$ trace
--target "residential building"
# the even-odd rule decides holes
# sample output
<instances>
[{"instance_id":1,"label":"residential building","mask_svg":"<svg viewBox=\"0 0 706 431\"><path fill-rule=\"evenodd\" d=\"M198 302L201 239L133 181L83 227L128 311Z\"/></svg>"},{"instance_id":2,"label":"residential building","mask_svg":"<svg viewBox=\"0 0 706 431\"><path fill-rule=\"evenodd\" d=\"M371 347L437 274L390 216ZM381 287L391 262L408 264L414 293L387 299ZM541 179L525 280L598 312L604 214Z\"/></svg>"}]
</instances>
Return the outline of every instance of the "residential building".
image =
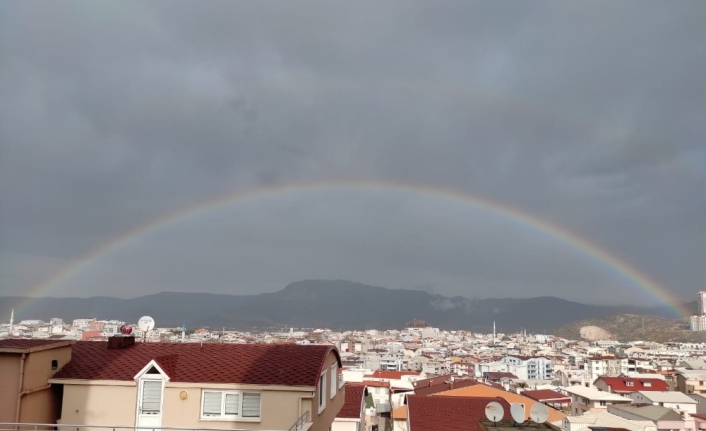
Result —
<instances>
[{"instance_id":1,"label":"residential building","mask_svg":"<svg viewBox=\"0 0 706 431\"><path fill-rule=\"evenodd\" d=\"M619 376L628 372L628 362L627 358L622 358L611 356L598 356L596 357L591 357L587 358L586 365L587 371L591 372L591 381L595 381L599 376Z\"/></svg>"},{"instance_id":2,"label":"residential building","mask_svg":"<svg viewBox=\"0 0 706 431\"><path fill-rule=\"evenodd\" d=\"M603 412L607 411L607 406L611 404L631 404L633 399L616 394L613 394L590 387L573 386L571 387L563 387L559 390L571 398L571 407L570 411L572 415L577 416L587 412Z\"/></svg>"},{"instance_id":3,"label":"residential building","mask_svg":"<svg viewBox=\"0 0 706 431\"><path fill-rule=\"evenodd\" d=\"M589 412L576 416L567 416L561 423L561 431L578 431L588 429L595 431L603 430L644 431L658 431L652 420L630 420L605 411L599 412Z\"/></svg>"},{"instance_id":4,"label":"residential building","mask_svg":"<svg viewBox=\"0 0 706 431\"><path fill-rule=\"evenodd\" d=\"M521 392L521 395L525 396L540 403L544 404L554 409L566 412L569 411L571 404L571 398L565 395L550 389L542 389L538 390L526 390Z\"/></svg>"},{"instance_id":5,"label":"residential building","mask_svg":"<svg viewBox=\"0 0 706 431\"><path fill-rule=\"evenodd\" d=\"M510 405L503 398L491 398L483 397L477 398L463 397L431 396L409 395L408 400L407 423L407 431L430 431L434 430L455 431L486 431L480 422L486 420L485 409L489 402L497 402L504 408L504 416L498 420L510 420Z\"/></svg>"},{"instance_id":6,"label":"residential building","mask_svg":"<svg viewBox=\"0 0 706 431\"><path fill-rule=\"evenodd\" d=\"M502 398L508 403L519 403L525 406L526 417L530 417L530 410L538 401L523 395L501 389L483 384L479 384L451 390L432 395L432 397L440 396L449 397L491 398ZM550 407L549 412L549 422L554 422L563 419L566 415L565 413Z\"/></svg>"},{"instance_id":7,"label":"residential building","mask_svg":"<svg viewBox=\"0 0 706 431\"><path fill-rule=\"evenodd\" d=\"M676 375L676 386L678 391L687 394L706 394L706 370L696 370L678 369Z\"/></svg>"},{"instance_id":8,"label":"residential building","mask_svg":"<svg viewBox=\"0 0 706 431\"><path fill-rule=\"evenodd\" d=\"M655 392L642 391L638 392L635 392L628 395L633 401L636 404L650 404L674 409L680 412L691 414L696 414L697 410L696 406L697 400L693 399L687 395L677 391L667 392Z\"/></svg>"},{"instance_id":9,"label":"residential building","mask_svg":"<svg viewBox=\"0 0 706 431\"><path fill-rule=\"evenodd\" d=\"M503 358L501 362L518 367L526 368L526 376L517 376L522 377L526 380L551 380L553 377L553 364L551 360L545 357L513 356L507 356Z\"/></svg>"},{"instance_id":10,"label":"residential building","mask_svg":"<svg viewBox=\"0 0 706 431\"><path fill-rule=\"evenodd\" d=\"M669 386L665 380L656 378L639 378L623 376L615 377L601 376L592 384L599 390L617 394L626 395L634 392L643 391L658 391L663 392L669 390Z\"/></svg>"},{"instance_id":11,"label":"residential building","mask_svg":"<svg viewBox=\"0 0 706 431\"><path fill-rule=\"evenodd\" d=\"M680 414L673 409L666 407L651 405L612 405L608 407L608 412L629 420L642 421L652 421L658 430L678 430L695 429L695 421L689 416Z\"/></svg>"},{"instance_id":12,"label":"residential building","mask_svg":"<svg viewBox=\"0 0 706 431\"><path fill-rule=\"evenodd\" d=\"M335 347L323 345L302 346L290 344L138 343L131 337L113 337L107 342L78 342L71 347L71 361L47 381L62 392L59 423L148 427L224 428L286 430L301 419L313 430L325 431L330 428L344 401L344 395L339 374L340 358ZM112 405L121 405L120 409L105 408Z\"/></svg>"},{"instance_id":13,"label":"residential building","mask_svg":"<svg viewBox=\"0 0 706 431\"><path fill-rule=\"evenodd\" d=\"M331 431L366 431L366 414L365 416L367 390L365 384L353 383L344 384L345 398L344 404L336 416L331 427Z\"/></svg>"}]
</instances>

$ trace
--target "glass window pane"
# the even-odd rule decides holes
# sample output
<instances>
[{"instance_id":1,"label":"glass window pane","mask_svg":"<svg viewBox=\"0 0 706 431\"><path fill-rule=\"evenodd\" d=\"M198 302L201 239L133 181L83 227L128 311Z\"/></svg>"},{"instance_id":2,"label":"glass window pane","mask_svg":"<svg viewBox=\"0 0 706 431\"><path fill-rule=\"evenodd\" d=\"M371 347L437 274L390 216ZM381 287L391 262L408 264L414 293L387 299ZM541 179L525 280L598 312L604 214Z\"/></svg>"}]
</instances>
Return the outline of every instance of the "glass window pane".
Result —
<instances>
[{"instance_id":1,"label":"glass window pane","mask_svg":"<svg viewBox=\"0 0 706 431\"><path fill-rule=\"evenodd\" d=\"M240 398L239 394L225 394L225 415L238 415L239 403Z\"/></svg>"},{"instance_id":2,"label":"glass window pane","mask_svg":"<svg viewBox=\"0 0 706 431\"><path fill-rule=\"evenodd\" d=\"M261 395L256 393L243 393L242 414L243 417L260 417Z\"/></svg>"},{"instance_id":3,"label":"glass window pane","mask_svg":"<svg viewBox=\"0 0 706 431\"><path fill-rule=\"evenodd\" d=\"M203 412L204 416L221 416L222 396L222 392L203 392Z\"/></svg>"}]
</instances>

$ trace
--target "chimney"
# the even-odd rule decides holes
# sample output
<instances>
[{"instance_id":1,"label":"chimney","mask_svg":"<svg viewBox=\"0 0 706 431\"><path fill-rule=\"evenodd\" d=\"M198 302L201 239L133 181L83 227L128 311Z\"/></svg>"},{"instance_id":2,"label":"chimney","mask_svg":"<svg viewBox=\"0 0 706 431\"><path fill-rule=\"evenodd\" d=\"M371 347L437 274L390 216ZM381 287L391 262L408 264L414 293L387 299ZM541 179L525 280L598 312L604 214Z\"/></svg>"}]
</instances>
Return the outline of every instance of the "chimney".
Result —
<instances>
[{"instance_id":1,"label":"chimney","mask_svg":"<svg viewBox=\"0 0 706 431\"><path fill-rule=\"evenodd\" d=\"M135 344L135 336L128 336L117 335L109 337L108 342L108 349L123 349L131 346Z\"/></svg>"}]
</instances>

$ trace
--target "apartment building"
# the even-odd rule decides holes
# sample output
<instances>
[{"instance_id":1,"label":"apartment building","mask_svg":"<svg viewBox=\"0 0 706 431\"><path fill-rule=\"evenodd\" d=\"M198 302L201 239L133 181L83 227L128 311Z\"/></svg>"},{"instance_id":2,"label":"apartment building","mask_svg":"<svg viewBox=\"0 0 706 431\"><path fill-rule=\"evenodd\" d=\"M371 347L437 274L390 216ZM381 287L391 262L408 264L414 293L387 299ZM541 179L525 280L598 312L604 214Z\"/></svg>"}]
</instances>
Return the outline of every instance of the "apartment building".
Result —
<instances>
[{"instance_id":1,"label":"apartment building","mask_svg":"<svg viewBox=\"0 0 706 431\"><path fill-rule=\"evenodd\" d=\"M611 356L598 356L596 357L591 357L587 358L585 363L586 371L590 371L592 381L594 381L601 376L616 376L628 373L628 359Z\"/></svg>"},{"instance_id":2,"label":"apartment building","mask_svg":"<svg viewBox=\"0 0 706 431\"><path fill-rule=\"evenodd\" d=\"M573 386L561 388L561 391L571 398L571 404L570 413L575 416L581 415L587 412L603 412L607 411L607 406L613 404L628 404L632 403L632 399L624 396L599 390L592 387Z\"/></svg>"},{"instance_id":3,"label":"apartment building","mask_svg":"<svg viewBox=\"0 0 706 431\"><path fill-rule=\"evenodd\" d=\"M515 356L506 356L501 361L501 362L512 366L524 368L526 373L526 377L525 380L552 380L554 371L552 361L545 357ZM515 372L515 374L522 378L521 373Z\"/></svg>"},{"instance_id":4,"label":"apartment building","mask_svg":"<svg viewBox=\"0 0 706 431\"><path fill-rule=\"evenodd\" d=\"M656 378L641 378L622 376L615 377L601 376L592 384L599 390L622 395L627 395L634 392L643 391L669 391L669 385L665 380Z\"/></svg>"},{"instance_id":5,"label":"apartment building","mask_svg":"<svg viewBox=\"0 0 706 431\"><path fill-rule=\"evenodd\" d=\"M676 375L676 386L678 391L687 394L706 394L706 370L696 370L678 369Z\"/></svg>"}]
</instances>

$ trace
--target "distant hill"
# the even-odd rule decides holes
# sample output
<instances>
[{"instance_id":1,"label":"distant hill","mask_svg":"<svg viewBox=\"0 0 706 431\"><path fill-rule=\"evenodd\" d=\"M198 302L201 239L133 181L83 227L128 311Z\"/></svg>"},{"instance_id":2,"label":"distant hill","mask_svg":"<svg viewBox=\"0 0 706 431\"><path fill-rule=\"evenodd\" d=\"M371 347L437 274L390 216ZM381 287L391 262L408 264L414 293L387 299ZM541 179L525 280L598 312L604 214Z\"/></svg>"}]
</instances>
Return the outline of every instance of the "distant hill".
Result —
<instances>
[{"instance_id":1,"label":"distant hill","mask_svg":"<svg viewBox=\"0 0 706 431\"><path fill-rule=\"evenodd\" d=\"M612 307L582 304L554 297L487 299L470 299L462 297L447 297L416 290L397 290L340 280L307 280L289 284L278 292L253 295L238 295L166 292L130 299L104 297L82 298L43 298L32 300L29 306L17 310L16 319L37 318L47 320L52 317L60 317L67 321L77 318L96 317L134 322L142 315L152 315L160 326L209 326L213 328L253 329L278 328L289 326L304 328L328 327L333 329L362 328L401 328L412 319L421 319L431 326L446 329L465 329L490 332L494 320L499 331L514 331L523 328L537 332L548 331L579 319L595 318L623 313L642 314L656 314L670 318L672 311L669 307L647 309L629 306ZM8 319L11 308L28 302L28 298L16 297L0 297L0 320Z\"/></svg>"},{"instance_id":2,"label":"distant hill","mask_svg":"<svg viewBox=\"0 0 706 431\"><path fill-rule=\"evenodd\" d=\"M620 314L618 315L608 316L578 320L559 327L553 334L564 338L577 340L584 339L611 339L619 341L627 341L636 340L660 342L676 341L687 342L706 342L706 333L689 331L685 321L661 316L629 314ZM607 332L609 334L599 334L600 330Z\"/></svg>"}]
</instances>

